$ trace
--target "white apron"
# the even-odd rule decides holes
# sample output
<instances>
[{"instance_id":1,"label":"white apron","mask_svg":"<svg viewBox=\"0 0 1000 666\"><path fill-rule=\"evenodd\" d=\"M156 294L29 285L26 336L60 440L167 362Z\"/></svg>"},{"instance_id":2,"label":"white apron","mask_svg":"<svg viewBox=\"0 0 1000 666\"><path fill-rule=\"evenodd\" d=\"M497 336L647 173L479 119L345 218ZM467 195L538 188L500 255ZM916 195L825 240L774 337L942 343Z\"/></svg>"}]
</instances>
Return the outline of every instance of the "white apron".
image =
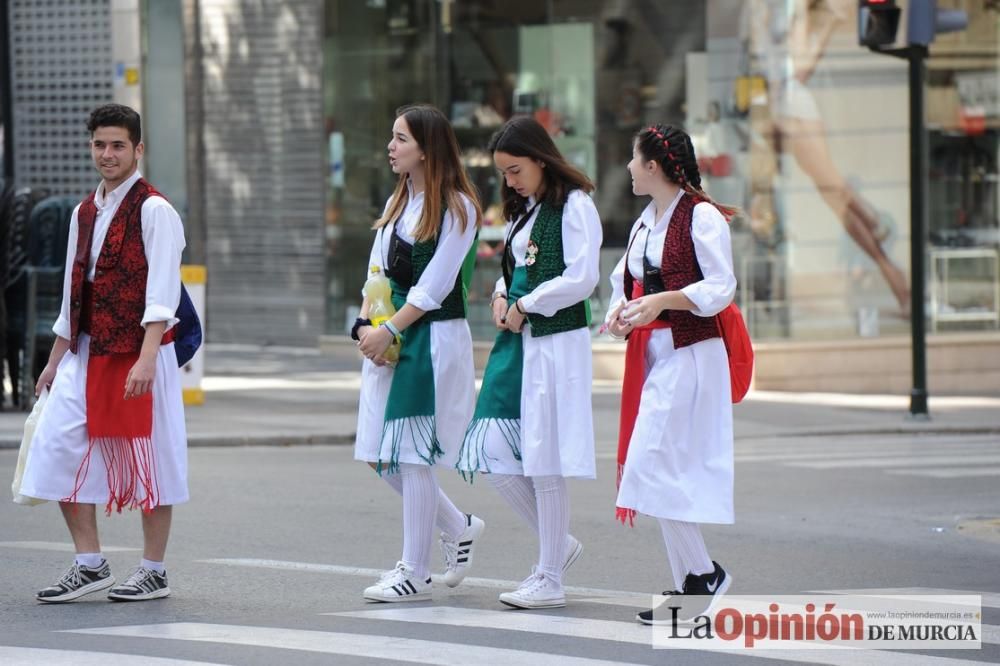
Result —
<instances>
[{"instance_id":1,"label":"white apron","mask_svg":"<svg viewBox=\"0 0 1000 666\"><path fill-rule=\"evenodd\" d=\"M90 336L80 333L77 355L68 350L60 362L48 399L36 429L28 455L21 493L27 496L56 501L66 498L73 493L78 472L89 447L86 423L86 383ZM155 478L159 493L159 505L171 505L183 503L189 500L187 477L187 439L179 372L173 342L160 346L152 389L153 405L152 445L155 455ZM109 487L105 464L100 446L94 446L90 454L89 468L76 498L79 503L106 505L109 499ZM147 495L141 484L137 484L135 499L140 502Z\"/></svg>"}]
</instances>

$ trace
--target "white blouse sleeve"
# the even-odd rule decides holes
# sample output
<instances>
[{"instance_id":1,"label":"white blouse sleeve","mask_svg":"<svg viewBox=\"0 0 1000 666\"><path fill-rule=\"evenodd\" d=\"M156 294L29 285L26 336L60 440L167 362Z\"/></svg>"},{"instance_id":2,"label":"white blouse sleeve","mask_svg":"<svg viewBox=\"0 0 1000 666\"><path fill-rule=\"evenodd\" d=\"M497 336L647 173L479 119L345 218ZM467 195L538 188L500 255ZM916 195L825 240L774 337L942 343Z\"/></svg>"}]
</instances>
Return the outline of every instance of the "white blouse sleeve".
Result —
<instances>
[{"instance_id":1,"label":"white blouse sleeve","mask_svg":"<svg viewBox=\"0 0 1000 666\"><path fill-rule=\"evenodd\" d=\"M613 270L609 278L611 285L611 294L608 311L605 318L605 324L609 323L613 312L620 305L629 301L624 292L624 275L628 260L628 253L632 242L638 232L639 228L642 224L641 220L635 223L629 234L625 252L623 256Z\"/></svg>"},{"instance_id":2,"label":"white blouse sleeve","mask_svg":"<svg viewBox=\"0 0 1000 666\"><path fill-rule=\"evenodd\" d=\"M624 296L624 275L627 258L627 254L625 254L616 265L609 278L611 285L611 297L609 303L609 307L605 319L605 324L610 323L612 314L618 306L628 301Z\"/></svg>"},{"instance_id":3,"label":"white blouse sleeve","mask_svg":"<svg viewBox=\"0 0 1000 666\"><path fill-rule=\"evenodd\" d=\"M186 244L182 222L174 209L162 197L150 197L143 204L141 214L143 242L148 266L146 289L146 306L141 325L165 320L168 329L179 321L175 314L180 301L181 285L180 270L183 250Z\"/></svg>"},{"instance_id":4,"label":"white blouse sleeve","mask_svg":"<svg viewBox=\"0 0 1000 666\"><path fill-rule=\"evenodd\" d=\"M495 283L493 294L500 293L507 295L507 287L501 270L501 275ZM508 221L505 226L503 237L505 244L512 228L512 222ZM501 253L501 261L503 261L504 253Z\"/></svg>"},{"instance_id":5,"label":"white blouse sleeve","mask_svg":"<svg viewBox=\"0 0 1000 666\"><path fill-rule=\"evenodd\" d=\"M552 316L559 310L589 298L600 280L599 259L602 238L602 229L597 209L590 197L581 191L576 190L570 194L564 208L562 225L563 256L566 267L562 274L539 285L530 293L520 299L523 308L526 312Z\"/></svg>"},{"instance_id":6,"label":"white blouse sleeve","mask_svg":"<svg viewBox=\"0 0 1000 666\"><path fill-rule=\"evenodd\" d=\"M58 336L67 340L71 339L70 311L71 291L73 264L75 257L79 232L78 213L81 206L77 205L72 214L69 226L62 301L59 315L52 328L53 332Z\"/></svg>"},{"instance_id":7,"label":"white blouse sleeve","mask_svg":"<svg viewBox=\"0 0 1000 666\"><path fill-rule=\"evenodd\" d=\"M386 255L388 250L386 231L388 225L384 225L376 230L375 235L369 257L368 263L365 267L364 277L366 281L370 274L370 270L371 266L379 266L384 276L385 270ZM391 200L391 196L386 202L381 217L384 216L389 207ZM362 289L362 299L364 296Z\"/></svg>"},{"instance_id":8,"label":"white blouse sleeve","mask_svg":"<svg viewBox=\"0 0 1000 666\"><path fill-rule=\"evenodd\" d=\"M696 309L692 310L693 314L704 317L714 316L727 307L733 300L736 288L736 279L734 273L729 226L722 214L713 205L706 203L699 203L693 210L692 234L697 259L703 275L703 279L684 288L680 291L695 304Z\"/></svg>"},{"instance_id":9,"label":"white blouse sleeve","mask_svg":"<svg viewBox=\"0 0 1000 666\"><path fill-rule=\"evenodd\" d=\"M437 247L432 258L417 283L408 292L407 303L425 311L440 309L442 303L454 287L463 263L475 239L477 231L475 207L469 199L462 195L468 221L464 231L462 231L450 210L445 214Z\"/></svg>"}]
</instances>

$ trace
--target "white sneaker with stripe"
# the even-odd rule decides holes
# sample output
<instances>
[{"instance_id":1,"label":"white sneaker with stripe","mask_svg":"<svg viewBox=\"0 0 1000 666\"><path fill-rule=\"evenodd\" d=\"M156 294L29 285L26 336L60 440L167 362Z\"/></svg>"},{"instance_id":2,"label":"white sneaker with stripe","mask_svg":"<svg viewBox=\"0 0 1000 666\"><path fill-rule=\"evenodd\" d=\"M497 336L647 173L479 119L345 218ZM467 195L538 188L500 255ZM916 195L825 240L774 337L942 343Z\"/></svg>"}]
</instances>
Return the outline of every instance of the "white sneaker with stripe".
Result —
<instances>
[{"instance_id":1,"label":"white sneaker with stripe","mask_svg":"<svg viewBox=\"0 0 1000 666\"><path fill-rule=\"evenodd\" d=\"M456 539L452 540L446 534L441 533L440 542L446 563L446 570L441 579L447 586L453 588L459 585L467 574L472 563L476 541L483 533L485 526L484 521L471 514L467 514L467 527Z\"/></svg>"},{"instance_id":2,"label":"white sneaker with stripe","mask_svg":"<svg viewBox=\"0 0 1000 666\"><path fill-rule=\"evenodd\" d=\"M383 575L377 583L364 590L363 597L369 601L393 603L397 602L430 600L432 596L432 583L430 578L423 580L414 575L413 571L402 562L398 562L395 568Z\"/></svg>"},{"instance_id":3,"label":"white sneaker with stripe","mask_svg":"<svg viewBox=\"0 0 1000 666\"><path fill-rule=\"evenodd\" d=\"M131 574L125 582L112 588L108 594L108 599L115 601L142 601L163 598L169 596L171 591L168 585L166 572L159 572L140 566Z\"/></svg>"}]
</instances>

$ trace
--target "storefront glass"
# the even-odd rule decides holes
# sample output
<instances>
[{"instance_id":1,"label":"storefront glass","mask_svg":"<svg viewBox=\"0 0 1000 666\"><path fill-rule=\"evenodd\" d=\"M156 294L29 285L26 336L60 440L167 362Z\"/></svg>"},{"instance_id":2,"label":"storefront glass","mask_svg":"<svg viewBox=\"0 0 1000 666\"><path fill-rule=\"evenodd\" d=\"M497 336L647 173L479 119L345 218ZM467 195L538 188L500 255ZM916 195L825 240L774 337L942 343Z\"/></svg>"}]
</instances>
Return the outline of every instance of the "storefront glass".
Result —
<instances>
[{"instance_id":1,"label":"storefront glass","mask_svg":"<svg viewBox=\"0 0 1000 666\"><path fill-rule=\"evenodd\" d=\"M909 172L906 68L903 62L858 47L855 0L568 1L328 0L326 7L325 103L328 163L329 333L340 333L354 315L372 236L370 230L394 184L384 156L395 108L414 101L433 102L451 118L464 151L465 164L482 195L486 216L469 310L475 337L491 338L486 302L499 271L496 256L504 222L498 218L499 182L485 147L491 134L512 114L531 114L548 128L561 149L596 181L595 199L605 228L601 286L594 297L594 312L601 313L608 290L606 276L624 248L629 228L645 203L631 195L626 168L634 132L652 122L682 124L694 136L708 193L743 210L731 223L740 302L756 339L827 339L902 334L908 331ZM928 295L930 320L935 330L996 328L998 307L997 66L997 11L988 3L966 3L971 23L965 32L939 36L932 48L927 94L931 150Z\"/></svg>"}]
</instances>

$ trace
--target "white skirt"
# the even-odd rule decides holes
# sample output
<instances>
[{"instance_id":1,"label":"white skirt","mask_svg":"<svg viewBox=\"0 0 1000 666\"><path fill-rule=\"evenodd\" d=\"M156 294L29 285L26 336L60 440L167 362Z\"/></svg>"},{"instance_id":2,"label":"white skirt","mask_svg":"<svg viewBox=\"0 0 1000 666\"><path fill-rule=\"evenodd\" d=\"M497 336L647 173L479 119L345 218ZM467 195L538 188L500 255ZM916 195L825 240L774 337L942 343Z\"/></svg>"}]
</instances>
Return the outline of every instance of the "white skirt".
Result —
<instances>
[{"instance_id":1,"label":"white skirt","mask_svg":"<svg viewBox=\"0 0 1000 666\"><path fill-rule=\"evenodd\" d=\"M530 326L526 326L522 334L523 364L520 409L520 460L516 459L508 437L496 421L491 421L482 435L482 467L475 471L528 476L558 476L596 479L595 450L592 413L592 357L590 331L585 328L538 337L532 336Z\"/></svg>"},{"instance_id":2,"label":"white skirt","mask_svg":"<svg viewBox=\"0 0 1000 666\"><path fill-rule=\"evenodd\" d=\"M68 351L62 358L46 404L37 425L27 459L21 493L30 497L58 501L70 496L74 491L77 473L89 447L86 414L86 386L90 336L81 333L77 354ZM173 343L160 346L152 389L153 399L152 445L156 457L155 472L159 495L159 505L172 505L186 502L189 498L187 478L187 439L179 372ZM94 446L90 455L89 470L77 494L78 503L105 505L109 499L109 484L101 446ZM137 484L135 500L140 501L147 495L141 484Z\"/></svg>"},{"instance_id":3,"label":"white skirt","mask_svg":"<svg viewBox=\"0 0 1000 666\"><path fill-rule=\"evenodd\" d=\"M674 350L671 328L653 330L646 352L646 377L617 499L617 506L655 517L688 522L729 524L734 522L733 497L734 484L733 427L730 380L727 354L722 338L714 338Z\"/></svg>"},{"instance_id":4,"label":"white skirt","mask_svg":"<svg viewBox=\"0 0 1000 666\"><path fill-rule=\"evenodd\" d=\"M434 378L436 434L442 453L434 463L453 468L474 410L475 390L475 372L470 329L465 319L431 322L431 353ZM378 367L365 358L362 367L362 381L355 448L355 459L374 463L380 461L387 464L391 458L388 444L382 451L382 438L386 406L394 372L390 366ZM418 453L414 440L406 438L400 443L398 462L412 464L428 464ZM418 392L423 387L411 387Z\"/></svg>"}]
</instances>

